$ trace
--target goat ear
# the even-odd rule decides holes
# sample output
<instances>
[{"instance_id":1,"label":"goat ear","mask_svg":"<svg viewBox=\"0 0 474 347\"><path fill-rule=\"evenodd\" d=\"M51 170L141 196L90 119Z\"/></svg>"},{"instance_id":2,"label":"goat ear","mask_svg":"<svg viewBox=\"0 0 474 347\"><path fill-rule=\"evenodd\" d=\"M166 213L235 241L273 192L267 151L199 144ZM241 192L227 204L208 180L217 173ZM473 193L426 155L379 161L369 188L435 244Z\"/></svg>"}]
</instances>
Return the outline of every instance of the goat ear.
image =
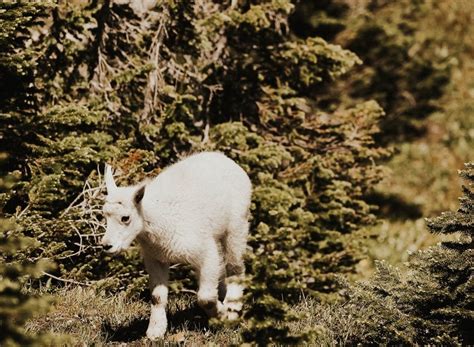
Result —
<instances>
[{"instance_id":1,"label":"goat ear","mask_svg":"<svg viewBox=\"0 0 474 347\"><path fill-rule=\"evenodd\" d=\"M136 192L134 196L134 201L136 205L140 204L144 196L145 190L146 185L141 185L139 189Z\"/></svg>"},{"instance_id":2,"label":"goat ear","mask_svg":"<svg viewBox=\"0 0 474 347\"><path fill-rule=\"evenodd\" d=\"M117 188L117 186L115 182L113 177L112 168L110 165L106 164L105 169L105 178L106 186L108 193L109 193Z\"/></svg>"}]
</instances>

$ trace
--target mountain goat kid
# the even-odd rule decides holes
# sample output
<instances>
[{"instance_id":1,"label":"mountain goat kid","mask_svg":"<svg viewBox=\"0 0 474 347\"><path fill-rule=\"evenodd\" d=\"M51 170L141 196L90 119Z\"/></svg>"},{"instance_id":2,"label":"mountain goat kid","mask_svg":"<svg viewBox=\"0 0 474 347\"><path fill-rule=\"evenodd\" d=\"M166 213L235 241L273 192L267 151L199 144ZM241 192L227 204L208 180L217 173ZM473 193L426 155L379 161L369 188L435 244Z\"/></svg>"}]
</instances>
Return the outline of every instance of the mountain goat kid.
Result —
<instances>
[{"instance_id":1,"label":"mountain goat kid","mask_svg":"<svg viewBox=\"0 0 474 347\"><path fill-rule=\"evenodd\" d=\"M167 168L151 181L145 181L135 186L127 187L117 187L113 177L111 167L107 165L105 175L107 195L103 210L108 224L101 243L107 252L116 253L129 247L136 238L140 246L146 269L149 274L152 300L150 321L147 331L148 338L153 339L163 337L167 326L166 309L168 290L168 272L170 263L188 263L196 270L199 280L198 303L210 317L220 317L235 318L237 310L241 308L240 298L243 288L234 280L244 273L243 256L247 242L249 210L251 195L251 182L242 168L223 154L214 152L202 152L186 158Z\"/></svg>"}]
</instances>

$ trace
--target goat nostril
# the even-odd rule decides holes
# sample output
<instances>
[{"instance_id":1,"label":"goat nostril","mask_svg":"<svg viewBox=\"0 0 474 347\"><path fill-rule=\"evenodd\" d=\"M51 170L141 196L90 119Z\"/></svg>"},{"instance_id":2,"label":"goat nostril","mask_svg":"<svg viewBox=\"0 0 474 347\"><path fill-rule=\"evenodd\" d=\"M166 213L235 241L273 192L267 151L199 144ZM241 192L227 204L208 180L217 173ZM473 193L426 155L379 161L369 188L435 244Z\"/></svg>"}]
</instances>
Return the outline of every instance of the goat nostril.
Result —
<instances>
[{"instance_id":1,"label":"goat nostril","mask_svg":"<svg viewBox=\"0 0 474 347\"><path fill-rule=\"evenodd\" d=\"M103 245L103 249L107 251L111 249L113 246L108 244L107 245Z\"/></svg>"}]
</instances>

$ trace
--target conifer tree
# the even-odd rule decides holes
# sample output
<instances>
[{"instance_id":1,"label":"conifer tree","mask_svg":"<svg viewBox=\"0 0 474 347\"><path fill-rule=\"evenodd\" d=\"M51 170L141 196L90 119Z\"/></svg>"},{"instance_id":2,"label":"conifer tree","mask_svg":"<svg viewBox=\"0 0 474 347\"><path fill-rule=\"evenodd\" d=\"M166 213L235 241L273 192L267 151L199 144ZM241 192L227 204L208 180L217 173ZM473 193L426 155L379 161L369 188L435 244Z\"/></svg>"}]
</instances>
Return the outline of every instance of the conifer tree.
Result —
<instances>
[{"instance_id":1,"label":"conifer tree","mask_svg":"<svg viewBox=\"0 0 474 347\"><path fill-rule=\"evenodd\" d=\"M406 272L379 262L375 277L364 283L360 283L349 289L349 304L345 306L350 310L345 313L359 318L356 324L365 324L366 336L353 336L348 339L353 343L385 343L453 345L471 345L474 341L474 337L472 328L474 321L473 293L474 289L474 249L473 245L474 219L474 163L465 164L465 169L460 171L460 176L466 180L463 190L464 194L460 199L460 208L455 212L445 212L441 216L427 220L427 225L430 232L444 235L455 234L455 241L443 241L438 245L413 253L408 262ZM363 320L363 316L370 316L371 320ZM380 307L375 312L373 307ZM398 317L394 322L393 317Z\"/></svg>"},{"instance_id":2,"label":"conifer tree","mask_svg":"<svg viewBox=\"0 0 474 347\"><path fill-rule=\"evenodd\" d=\"M443 339L451 339L465 345L470 345L474 343L474 333L472 327L474 323L474 215L474 163L468 163L459 175L467 182L463 187L463 195L460 199L460 208L455 212L445 212L441 216L427 220L427 225L430 232L444 235L453 234L457 237L457 241L445 241L438 246L419 253L412 261L410 267L416 274L413 280L413 286L422 289L406 293L408 303L410 304L413 315L422 321L419 326L420 338L421 343L437 343ZM415 321L415 327L419 324Z\"/></svg>"}]
</instances>

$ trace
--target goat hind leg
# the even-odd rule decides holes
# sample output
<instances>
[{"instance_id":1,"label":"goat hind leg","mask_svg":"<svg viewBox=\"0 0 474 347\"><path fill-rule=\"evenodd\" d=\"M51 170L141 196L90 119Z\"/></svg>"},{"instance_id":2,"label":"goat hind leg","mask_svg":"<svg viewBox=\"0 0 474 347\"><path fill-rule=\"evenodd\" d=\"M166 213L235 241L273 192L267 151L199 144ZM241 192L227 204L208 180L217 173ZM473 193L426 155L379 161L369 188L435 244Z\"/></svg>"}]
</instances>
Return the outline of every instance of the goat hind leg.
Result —
<instances>
[{"instance_id":1,"label":"goat hind leg","mask_svg":"<svg viewBox=\"0 0 474 347\"><path fill-rule=\"evenodd\" d=\"M199 289L197 294L198 298L198 303L203 309L209 317L216 317L218 314L219 280L223 278L224 269L222 256L219 253L217 245L215 242L209 244L209 247L205 251L200 266L198 270L199 274Z\"/></svg>"},{"instance_id":2,"label":"goat hind leg","mask_svg":"<svg viewBox=\"0 0 474 347\"><path fill-rule=\"evenodd\" d=\"M223 317L229 320L234 320L238 318L239 313L242 309L243 304L242 300L244 287L242 283L244 279L244 274L245 270L243 258L247 243L247 239L249 224L246 217L235 218L229 225L227 237L225 240L226 258L226 272L228 277L227 280L226 294L221 312Z\"/></svg>"},{"instance_id":3,"label":"goat hind leg","mask_svg":"<svg viewBox=\"0 0 474 347\"><path fill-rule=\"evenodd\" d=\"M242 276L245 270L243 257L246 249L249 224L247 218L243 217L237 217L229 223L228 232L224 241L226 268L227 276Z\"/></svg>"}]
</instances>

